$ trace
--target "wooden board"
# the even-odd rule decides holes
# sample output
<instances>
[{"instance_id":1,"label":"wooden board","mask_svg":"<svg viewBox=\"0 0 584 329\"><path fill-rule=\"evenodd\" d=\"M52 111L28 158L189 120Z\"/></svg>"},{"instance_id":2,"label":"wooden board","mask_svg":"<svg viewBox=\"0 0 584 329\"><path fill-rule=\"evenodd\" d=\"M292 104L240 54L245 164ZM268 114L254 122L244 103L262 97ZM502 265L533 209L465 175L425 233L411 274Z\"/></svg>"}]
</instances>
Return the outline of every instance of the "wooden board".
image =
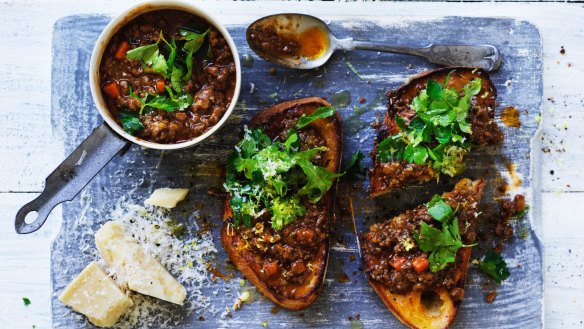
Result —
<instances>
[{"instance_id":1,"label":"wooden board","mask_svg":"<svg viewBox=\"0 0 584 329\"><path fill-rule=\"evenodd\" d=\"M83 227L96 228L109 219L112 203L131 192L130 200L140 204L153 188L169 186L190 186L189 199L175 213L177 219L186 221L183 211L192 212L196 204L205 203L206 216L214 225L215 243L219 250L220 201L206 193L211 188L220 188L222 183L216 168L223 165L247 120L259 109L281 100L313 95L336 99L339 92L349 91L351 103L337 106L344 120L344 159L358 149L367 154L372 147L374 132L368 124L385 112L385 92L405 82L408 76L434 66L414 57L370 52L336 53L324 68L311 71L292 71L279 68L274 76L267 73L271 65L254 56L254 66L243 68L243 87L238 106L227 124L215 136L199 146L187 150L163 153L133 146L124 156L116 158L93 181L81 197L63 207L63 225L52 246L53 324L55 328L90 327L88 323L56 300L57 293L94 257L94 253L79 251L93 244L93 236L81 234ZM481 150L470 159L465 175L469 177L488 176L491 190L505 174L504 161L509 160L516 164L524 183L518 192L525 193L531 207L529 222L517 223L528 231L525 239L515 238L504 253L512 272L511 278L498 288L498 298L492 305L484 302L485 293L496 287L474 268L470 270L465 297L455 327L533 328L542 326L543 285L541 248L536 234L528 227L539 228L539 196L532 193L534 187L538 191L539 168L530 166L530 140L536 133L542 90L541 42L538 30L530 23L508 19L450 17L444 18L407 18L391 17L380 21L331 21L331 27L336 35L393 43L425 45L429 43L490 43L499 47L504 56L502 69L491 76L499 92L500 107L513 105L522 110L522 129L503 128L507 138L501 147ZM315 304L305 311L271 313L272 304L263 298L234 312L233 319L205 314L205 321L200 321L198 311L183 319L180 311L175 314L180 326L227 327L259 326L266 319L270 327L320 327L335 328L348 326L348 317L359 315L365 327L400 327L399 323L382 304L369 287L360 266L352 225L349 218L342 216L334 227L329 269L324 289ZM109 16L67 16L56 23L53 36L52 119L54 129L64 133L66 153L70 152L102 121L90 97L87 68L93 44ZM451 187L454 180L444 180L437 184L415 186L401 193L376 200L366 198L368 183L363 181L346 182L339 187L340 195L353 197L358 232L374 222L427 200L431 194ZM232 305L238 289L237 279L227 283L219 280L206 290L218 310ZM244 39L245 26L228 26L242 54L251 54ZM220 249L215 262L225 270L225 255ZM348 274L351 282L343 283L335 279L342 273ZM359 76L351 71L346 62L355 66ZM359 104L357 97L365 97L365 104Z\"/></svg>"}]
</instances>

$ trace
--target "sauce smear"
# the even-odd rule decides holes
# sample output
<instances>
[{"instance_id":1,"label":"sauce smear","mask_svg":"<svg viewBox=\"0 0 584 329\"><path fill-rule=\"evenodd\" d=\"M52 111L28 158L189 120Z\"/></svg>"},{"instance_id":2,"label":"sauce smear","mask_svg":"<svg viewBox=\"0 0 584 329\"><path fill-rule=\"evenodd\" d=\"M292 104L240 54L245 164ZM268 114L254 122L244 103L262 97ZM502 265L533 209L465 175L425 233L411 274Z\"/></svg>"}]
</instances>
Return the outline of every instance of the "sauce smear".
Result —
<instances>
[{"instance_id":1,"label":"sauce smear","mask_svg":"<svg viewBox=\"0 0 584 329\"><path fill-rule=\"evenodd\" d=\"M506 126L511 127L519 128L521 126L520 117L519 111L514 107L512 106L508 106L510 107L505 107L502 111L501 116L501 120Z\"/></svg>"}]
</instances>

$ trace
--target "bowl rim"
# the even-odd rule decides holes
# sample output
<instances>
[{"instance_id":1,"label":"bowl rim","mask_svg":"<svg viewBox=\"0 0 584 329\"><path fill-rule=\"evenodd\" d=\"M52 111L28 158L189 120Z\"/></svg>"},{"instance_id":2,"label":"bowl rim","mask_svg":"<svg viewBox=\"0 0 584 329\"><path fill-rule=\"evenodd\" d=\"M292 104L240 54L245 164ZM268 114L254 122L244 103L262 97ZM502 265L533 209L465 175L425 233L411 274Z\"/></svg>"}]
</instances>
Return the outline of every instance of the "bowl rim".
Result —
<instances>
[{"instance_id":1,"label":"bowl rim","mask_svg":"<svg viewBox=\"0 0 584 329\"><path fill-rule=\"evenodd\" d=\"M231 36L225 27L214 17L199 7L186 2L174 1L154 0L141 3L130 7L114 17L106 26L98 38L91 55L89 73L89 82L93 100L100 114L109 127L122 137L134 143L147 148L163 150L181 149L191 147L206 139L213 134L224 124L231 114L237 103L241 88L241 66L236 46ZM142 14L153 11L171 9L187 12L204 19L221 33L227 42L231 50L236 70L236 83L231 102L227 109L219 121L203 134L187 141L179 143L167 144L158 143L142 139L127 133L121 127L115 120L106 105L102 94L99 73L99 68L103 54L109 42L115 33L127 23L134 18Z\"/></svg>"}]
</instances>

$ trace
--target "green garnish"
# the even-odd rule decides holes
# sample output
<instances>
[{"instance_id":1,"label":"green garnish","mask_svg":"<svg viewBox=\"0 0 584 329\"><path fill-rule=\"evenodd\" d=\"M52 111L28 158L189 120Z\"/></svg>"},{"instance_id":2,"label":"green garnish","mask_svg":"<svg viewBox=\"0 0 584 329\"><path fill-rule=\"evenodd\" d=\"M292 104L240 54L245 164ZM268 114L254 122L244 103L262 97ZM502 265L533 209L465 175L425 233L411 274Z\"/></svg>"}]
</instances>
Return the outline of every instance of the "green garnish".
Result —
<instances>
[{"instance_id":1,"label":"green garnish","mask_svg":"<svg viewBox=\"0 0 584 329\"><path fill-rule=\"evenodd\" d=\"M135 135L139 130L145 129L142 123L136 114L131 112L121 111L118 115L118 119L120 120L122 127L124 131L131 135Z\"/></svg>"},{"instance_id":2,"label":"green garnish","mask_svg":"<svg viewBox=\"0 0 584 329\"><path fill-rule=\"evenodd\" d=\"M506 263L499 253L492 251L488 251L482 261L479 261L478 265L481 270L492 278L499 284L504 280L510 276L510 273Z\"/></svg>"},{"instance_id":3,"label":"green garnish","mask_svg":"<svg viewBox=\"0 0 584 329\"><path fill-rule=\"evenodd\" d=\"M295 127L297 129L301 129L305 127L314 121L318 119L325 118L329 117L335 114L336 110L332 107L330 106L326 106L324 107L320 107L316 109L313 113L307 116L304 114L300 117Z\"/></svg>"},{"instance_id":4,"label":"green garnish","mask_svg":"<svg viewBox=\"0 0 584 329\"><path fill-rule=\"evenodd\" d=\"M193 96L187 93L180 93L177 95L174 94L170 88L166 87L169 97L165 95L161 94L155 94L145 93L145 96L141 98L130 89L130 97L140 101L141 107L138 113L141 115L145 109L158 109L163 110L169 112L173 112L177 110L183 110L189 106L193 101Z\"/></svg>"},{"instance_id":5,"label":"green garnish","mask_svg":"<svg viewBox=\"0 0 584 329\"><path fill-rule=\"evenodd\" d=\"M471 103L471 98L480 92L482 85L482 80L478 77L463 87L462 96L455 88L446 88L451 72L446 78L443 85L431 79L427 83L426 89L422 90L412 101L410 106L417 115L410 121L398 116L394 119L400 130L397 134L388 137L378 144L377 161L383 162L404 160L410 163L431 165L434 169L451 176L455 176L464 170L464 158L470 152L471 144L469 140L472 130L468 117Z\"/></svg>"},{"instance_id":6,"label":"green garnish","mask_svg":"<svg viewBox=\"0 0 584 329\"><path fill-rule=\"evenodd\" d=\"M126 54L126 58L135 60L139 60L147 71L153 73L160 74L167 78L167 73L168 67L167 62L164 56L160 52L158 45L160 39L156 43L139 47L129 50ZM162 36L162 32L160 35Z\"/></svg>"},{"instance_id":7,"label":"green garnish","mask_svg":"<svg viewBox=\"0 0 584 329\"><path fill-rule=\"evenodd\" d=\"M172 234L177 237L181 237L187 232L187 228L184 224L171 219L172 220L168 220L165 224L169 229Z\"/></svg>"},{"instance_id":8,"label":"green garnish","mask_svg":"<svg viewBox=\"0 0 584 329\"><path fill-rule=\"evenodd\" d=\"M22 299L25 306L29 306L31 303L30 299L26 297L23 297Z\"/></svg>"},{"instance_id":9,"label":"green garnish","mask_svg":"<svg viewBox=\"0 0 584 329\"><path fill-rule=\"evenodd\" d=\"M527 204L523 209L514 215L511 219L516 220L520 220L527 214L529 210L529 206Z\"/></svg>"},{"instance_id":10,"label":"green garnish","mask_svg":"<svg viewBox=\"0 0 584 329\"><path fill-rule=\"evenodd\" d=\"M351 175L355 175L359 174L361 175L365 175L366 171L366 169L362 166L361 161L361 160L365 158L365 155L359 151L355 152L355 154L354 152L345 167L343 171L347 174Z\"/></svg>"},{"instance_id":11,"label":"green garnish","mask_svg":"<svg viewBox=\"0 0 584 329\"><path fill-rule=\"evenodd\" d=\"M170 112L184 109L191 105L193 101L193 96L182 91L185 83L191 79L193 70L193 56L202 46L210 30L208 30L203 33L199 33L181 28L179 31L180 36L176 40L173 36L169 43L164 37L162 31L160 31L159 38L156 43L132 49L127 52L126 58L140 61L146 72L154 73L162 75L165 79L169 79L172 89L167 86L165 88L169 96L162 94L152 94L146 93L141 98L130 90L130 96L141 102L140 116L145 109L158 109ZM159 45L161 40L166 47L168 52L168 59L160 51ZM182 42L182 46L177 45L177 40Z\"/></svg>"},{"instance_id":12,"label":"green garnish","mask_svg":"<svg viewBox=\"0 0 584 329\"><path fill-rule=\"evenodd\" d=\"M435 195L427 205L428 209L428 214L438 221L442 223L442 231L423 222L421 224L421 228L419 233L414 232L413 236L417 243L418 247L421 251L430 253L428 259L431 272L437 272L445 268L447 264L455 262L457 251L463 247L471 247L463 244L459 230L458 219L455 215L458 209L452 209L444 200L441 196Z\"/></svg>"},{"instance_id":13,"label":"green garnish","mask_svg":"<svg viewBox=\"0 0 584 329\"><path fill-rule=\"evenodd\" d=\"M343 175L330 172L328 169L313 164L311 160L320 152L326 151L327 147L318 147L302 151L299 150L299 136L295 129L290 130L285 141L273 141L265 134L261 128L252 130L245 128L243 139L236 144L235 151L228 162L225 189L231 196L230 204L234 213L234 223L237 227L241 222L250 227L253 218L258 218L267 211L271 214L272 220L271 224L272 228L279 230L307 212L300 198L305 197L312 203L317 203L332 186L334 179ZM322 111L317 110L320 114L317 118L323 118ZM334 110L327 115L335 114Z\"/></svg>"}]
</instances>

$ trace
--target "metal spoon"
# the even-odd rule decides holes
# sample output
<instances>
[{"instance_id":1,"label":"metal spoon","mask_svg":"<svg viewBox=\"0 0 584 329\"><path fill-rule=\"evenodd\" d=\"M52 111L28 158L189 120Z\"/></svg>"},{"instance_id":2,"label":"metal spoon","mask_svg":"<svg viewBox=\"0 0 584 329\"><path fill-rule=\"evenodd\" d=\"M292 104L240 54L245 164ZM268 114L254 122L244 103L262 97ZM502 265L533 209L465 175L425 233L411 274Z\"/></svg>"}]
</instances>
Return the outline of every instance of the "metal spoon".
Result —
<instances>
[{"instance_id":1,"label":"metal spoon","mask_svg":"<svg viewBox=\"0 0 584 329\"><path fill-rule=\"evenodd\" d=\"M270 62L294 69L311 69L324 65L336 50L369 50L405 54L423 57L432 63L449 66L460 66L481 68L487 71L495 71L500 67L501 57L497 47L490 45L445 45L431 44L425 47L398 46L381 44L365 41L357 41L352 38L340 39L334 37L325 22L313 16L302 14L277 14L264 17L252 23L246 31L246 37L251 49L264 59ZM288 54L282 51L273 51L263 48L261 42L261 30L267 28L275 28L277 35L297 42L300 48L300 54ZM321 51L315 56L306 56L302 54L303 48L302 40L309 39L313 47L315 42L321 42ZM267 41L264 45L271 43Z\"/></svg>"}]
</instances>

